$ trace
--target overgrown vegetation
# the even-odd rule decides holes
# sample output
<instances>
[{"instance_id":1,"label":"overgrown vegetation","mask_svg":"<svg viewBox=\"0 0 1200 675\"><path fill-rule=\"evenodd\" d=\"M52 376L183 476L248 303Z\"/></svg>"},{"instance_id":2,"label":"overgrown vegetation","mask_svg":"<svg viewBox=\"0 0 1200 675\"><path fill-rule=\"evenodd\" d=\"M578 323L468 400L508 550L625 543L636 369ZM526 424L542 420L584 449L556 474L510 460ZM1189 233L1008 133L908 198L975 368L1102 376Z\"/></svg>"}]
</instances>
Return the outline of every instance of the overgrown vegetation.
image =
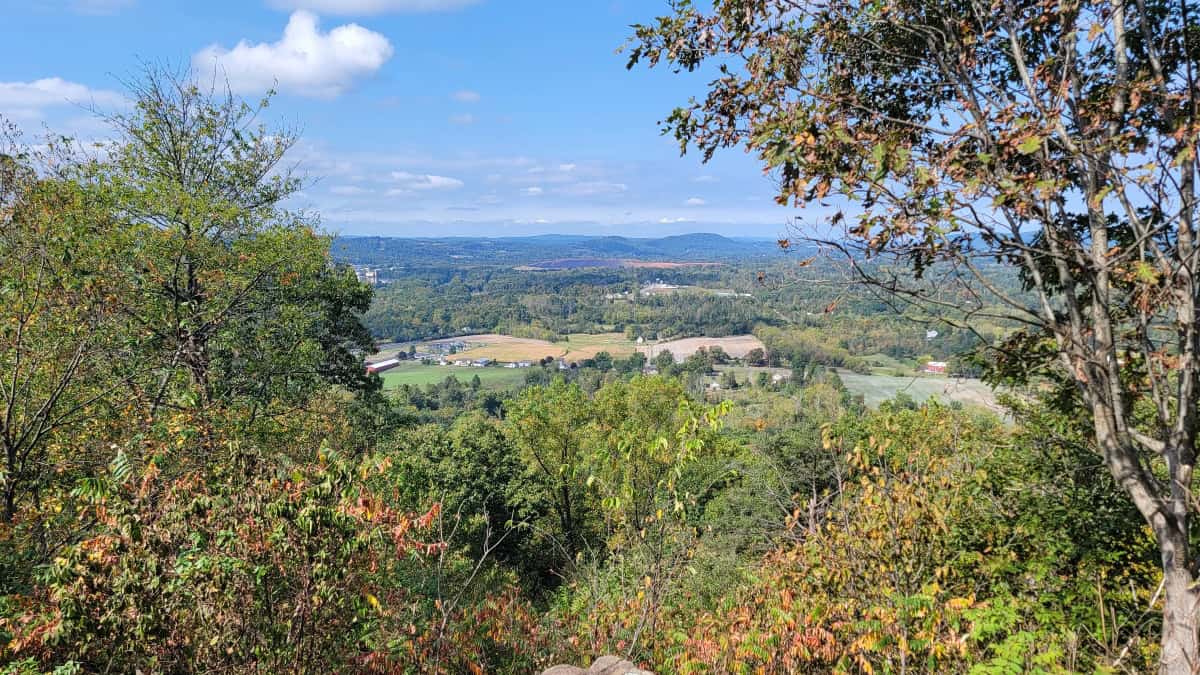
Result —
<instances>
[{"instance_id":1,"label":"overgrown vegetation","mask_svg":"<svg viewBox=\"0 0 1200 675\"><path fill-rule=\"evenodd\" d=\"M549 273L493 268L413 272L373 299L311 220L282 206L300 184L283 167L293 136L257 123L259 107L153 70L133 89L137 107L112 122L117 141L91 158L63 139L31 145L10 129L0 161L0 431L4 512L0 524L0 654L4 673L139 672L531 672L615 652L663 673L920 672L1145 672L1159 662L1163 624L1159 541L1099 458L1090 419L1078 414L1077 396L1047 369L1016 376L1007 363L966 359L971 333L1011 338L1012 326L999 320L945 333L942 354L1009 378L1008 420L981 409L897 397L873 409L844 388L837 367L908 369L926 357L930 339L874 295L846 290L832 262L788 261L826 283L774 283L786 266L677 272L679 281L751 294L641 296L628 270ZM709 348L684 358L598 353L569 367L549 359L523 371L524 384L504 392L454 378L385 392L363 365L377 334L408 339L461 333L471 328L536 332L624 331L628 337L755 332L767 346L738 359ZM995 283L1014 289L1018 279L993 269Z\"/></svg>"}]
</instances>

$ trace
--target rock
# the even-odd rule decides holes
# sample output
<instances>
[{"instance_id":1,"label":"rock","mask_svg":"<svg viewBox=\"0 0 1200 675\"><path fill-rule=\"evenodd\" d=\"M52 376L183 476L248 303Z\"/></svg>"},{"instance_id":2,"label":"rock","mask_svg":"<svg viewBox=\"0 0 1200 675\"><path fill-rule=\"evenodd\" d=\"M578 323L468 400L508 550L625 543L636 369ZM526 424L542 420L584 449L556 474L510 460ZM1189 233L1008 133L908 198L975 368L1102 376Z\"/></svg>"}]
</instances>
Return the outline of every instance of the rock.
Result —
<instances>
[{"instance_id":1,"label":"rock","mask_svg":"<svg viewBox=\"0 0 1200 675\"><path fill-rule=\"evenodd\" d=\"M586 672L586 675L653 675L652 673L640 669L634 664L626 660L619 657L609 655L598 658Z\"/></svg>"},{"instance_id":2,"label":"rock","mask_svg":"<svg viewBox=\"0 0 1200 675\"><path fill-rule=\"evenodd\" d=\"M648 671L642 670L632 663L619 657L609 655L598 658L587 670L578 667L566 665L556 665L542 672L541 675L655 675Z\"/></svg>"},{"instance_id":3,"label":"rock","mask_svg":"<svg viewBox=\"0 0 1200 675\"><path fill-rule=\"evenodd\" d=\"M541 675L588 675L587 671L575 666L565 665L556 665L542 672Z\"/></svg>"}]
</instances>

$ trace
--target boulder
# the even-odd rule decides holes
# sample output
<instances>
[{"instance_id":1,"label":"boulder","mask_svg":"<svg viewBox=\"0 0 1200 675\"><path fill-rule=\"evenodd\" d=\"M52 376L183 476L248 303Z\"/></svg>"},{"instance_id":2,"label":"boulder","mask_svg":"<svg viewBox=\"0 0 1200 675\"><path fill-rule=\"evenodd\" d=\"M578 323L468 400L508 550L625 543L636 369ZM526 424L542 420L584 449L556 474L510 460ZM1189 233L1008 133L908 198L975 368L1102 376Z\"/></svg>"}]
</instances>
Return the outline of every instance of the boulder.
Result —
<instances>
[{"instance_id":1,"label":"boulder","mask_svg":"<svg viewBox=\"0 0 1200 675\"><path fill-rule=\"evenodd\" d=\"M542 672L541 675L655 675L649 671L639 669L636 665L629 661L616 656L607 655L599 658L586 670L578 667L566 665L556 665Z\"/></svg>"},{"instance_id":2,"label":"boulder","mask_svg":"<svg viewBox=\"0 0 1200 675\"><path fill-rule=\"evenodd\" d=\"M653 675L651 672L639 669L636 665L631 662L616 656L607 655L597 659L586 672L587 675Z\"/></svg>"},{"instance_id":3,"label":"boulder","mask_svg":"<svg viewBox=\"0 0 1200 675\"><path fill-rule=\"evenodd\" d=\"M587 675L587 671L575 666L565 665L556 665L542 672L541 675Z\"/></svg>"}]
</instances>

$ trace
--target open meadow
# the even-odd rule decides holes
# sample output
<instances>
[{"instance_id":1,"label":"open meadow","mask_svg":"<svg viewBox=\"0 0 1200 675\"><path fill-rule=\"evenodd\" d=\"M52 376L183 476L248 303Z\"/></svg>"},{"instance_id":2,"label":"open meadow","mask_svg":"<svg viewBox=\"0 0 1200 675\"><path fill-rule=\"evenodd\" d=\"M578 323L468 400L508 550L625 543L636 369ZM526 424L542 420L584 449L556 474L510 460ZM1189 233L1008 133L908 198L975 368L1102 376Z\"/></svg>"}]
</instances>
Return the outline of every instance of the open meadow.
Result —
<instances>
[{"instance_id":1,"label":"open meadow","mask_svg":"<svg viewBox=\"0 0 1200 675\"><path fill-rule=\"evenodd\" d=\"M719 346L729 355L736 358L742 358L755 348L766 350L765 345L756 337L752 335L740 335L719 338L705 337L687 338L641 346L637 348L649 358L653 359L664 350L669 351L678 363L702 348L709 348Z\"/></svg>"},{"instance_id":2,"label":"open meadow","mask_svg":"<svg viewBox=\"0 0 1200 675\"><path fill-rule=\"evenodd\" d=\"M602 334L571 334L566 342L556 343L568 348L563 358L569 362L577 362L592 358L598 353L604 351L616 358L624 358L633 354L636 348L633 342L625 338L624 334L616 333L604 333Z\"/></svg>"},{"instance_id":3,"label":"open meadow","mask_svg":"<svg viewBox=\"0 0 1200 675\"><path fill-rule=\"evenodd\" d=\"M397 388L405 384L421 386L440 382L452 375L465 384L470 382L474 376L478 375L484 388L495 390L505 390L523 384L526 369L513 369L497 367L479 368L430 365L408 362L381 374L385 390Z\"/></svg>"},{"instance_id":4,"label":"open meadow","mask_svg":"<svg viewBox=\"0 0 1200 675\"><path fill-rule=\"evenodd\" d=\"M598 334L570 334L566 340L556 342L494 334L473 335L436 341L430 344L461 342L468 346L454 358L481 359L486 358L501 362L538 361L546 357L576 362L591 358L601 351L606 351L614 357L626 357L634 352L634 344L619 333Z\"/></svg>"},{"instance_id":5,"label":"open meadow","mask_svg":"<svg viewBox=\"0 0 1200 675\"><path fill-rule=\"evenodd\" d=\"M952 401L981 406L998 413L1003 413L990 387L976 379L952 378L918 375L905 376L875 375L864 375L840 368L837 373L848 390L853 393L863 395L867 405L873 408L903 392L919 403L931 398L936 398L943 402Z\"/></svg>"}]
</instances>

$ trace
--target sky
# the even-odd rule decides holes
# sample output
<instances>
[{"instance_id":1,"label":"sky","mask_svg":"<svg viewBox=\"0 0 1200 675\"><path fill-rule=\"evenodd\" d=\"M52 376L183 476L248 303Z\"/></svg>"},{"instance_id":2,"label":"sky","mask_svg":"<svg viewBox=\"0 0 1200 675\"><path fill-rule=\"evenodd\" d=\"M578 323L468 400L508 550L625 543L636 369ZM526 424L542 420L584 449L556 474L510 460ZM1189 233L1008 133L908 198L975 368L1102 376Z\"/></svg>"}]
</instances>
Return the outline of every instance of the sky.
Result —
<instances>
[{"instance_id":1,"label":"sky","mask_svg":"<svg viewBox=\"0 0 1200 675\"><path fill-rule=\"evenodd\" d=\"M128 105L121 82L136 77L142 63L187 66L200 78L224 77L235 91L253 101L273 87L278 93L270 108L271 122L299 130L302 139L291 155L307 184L289 205L318 212L324 229L343 234L399 236L508 236L550 233L651 236L703 231L729 235L772 237L785 233L794 211L773 205L774 186L753 156L732 148L705 165L695 153L681 157L675 140L661 135L657 121L705 90L705 74L675 74L666 69L627 71L619 48L631 33L629 26L667 12L667 0L0 0L0 113L34 136L47 128L89 140L101 140L107 131L87 107L116 111Z\"/></svg>"}]
</instances>

